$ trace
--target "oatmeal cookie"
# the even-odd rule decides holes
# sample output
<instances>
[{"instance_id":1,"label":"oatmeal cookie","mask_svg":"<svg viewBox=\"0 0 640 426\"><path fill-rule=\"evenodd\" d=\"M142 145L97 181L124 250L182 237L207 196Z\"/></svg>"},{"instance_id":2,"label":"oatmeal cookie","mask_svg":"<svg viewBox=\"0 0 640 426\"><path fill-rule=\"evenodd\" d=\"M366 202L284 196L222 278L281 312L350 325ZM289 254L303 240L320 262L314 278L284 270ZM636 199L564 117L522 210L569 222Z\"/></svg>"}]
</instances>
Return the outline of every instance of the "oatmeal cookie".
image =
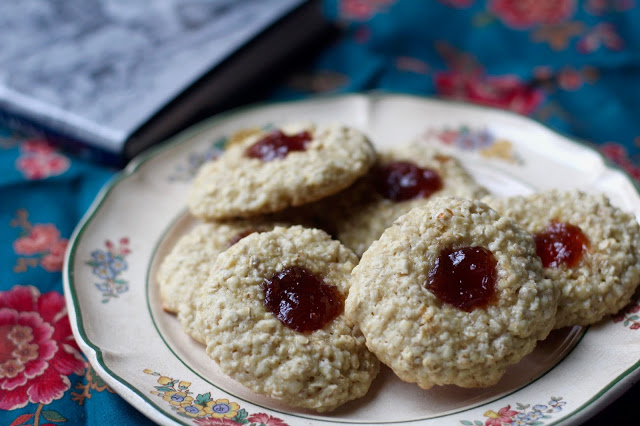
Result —
<instances>
[{"instance_id":1,"label":"oatmeal cookie","mask_svg":"<svg viewBox=\"0 0 640 426\"><path fill-rule=\"evenodd\" d=\"M535 255L535 245L531 236L511 221L477 200L462 200L449 197L438 197L398 218L364 254L352 274L351 287L345 309L346 315L360 327L365 336L368 348L402 380L416 383L425 389L435 385L454 384L463 387L486 387L498 382L508 365L515 363L533 350L537 341L546 338L553 325L557 301L557 290L549 280L543 278L541 261Z\"/></svg>"},{"instance_id":2,"label":"oatmeal cookie","mask_svg":"<svg viewBox=\"0 0 640 426\"><path fill-rule=\"evenodd\" d=\"M196 176L188 198L188 206L192 214L203 219L225 219L233 217L247 217L259 214L276 212L291 206L297 206L312 202L340 191L349 186L358 178L365 174L375 161L375 151L365 135L354 129L338 125L324 126L302 125L292 125L279 130L246 133L246 137L229 145L223 155L216 160L203 165Z\"/></svg>"},{"instance_id":3,"label":"oatmeal cookie","mask_svg":"<svg viewBox=\"0 0 640 426\"><path fill-rule=\"evenodd\" d=\"M543 263L548 264L544 273L561 289L555 328L577 325L587 325L597 322L607 315L614 314L628 304L640 281L640 228L635 217L611 205L604 194L591 195L576 190L568 191L552 190L527 196L518 196L500 199L486 198L486 202L502 214L511 218L531 234L537 234L536 238ZM572 227L580 228L574 231L573 241L582 234L585 239L573 248L575 258L570 256L571 246L565 246L560 253L553 248L554 244L566 244L559 240L555 242L548 238L561 238L561 233L571 232ZM552 246L552 253L545 252L545 237Z\"/></svg>"},{"instance_id":4,"label":"oatmeal cookie","mask_svg":"<svg viewBox=\"0 0 640 426\"><path fill-rule=\"evenodd\" d=\"M373 167L366 177L360 180L351 188L325 201L318 202L331 212L329 226L333 226L331 233L359 256L400 216L415 207L428 203L431 198L438 196L451 196L470 199L479 198L488 194L487 190L475 182L458 160L424 144L408 144L379 154L378 164ZM421 179L416 178L416 170L406 166L406 161L423 169L428 169L436 173L440 182L439 188L435 179L422 179L426 186L436 184L433 191L416 189L411 193L411 184L420 183ZM389 167L400 164L404 169L394 170ZM416 194L416 197L406 198Z\"/></svg>"},{"instance_id":5,"label":"oatmeal cookie","mask_svg":"<svg viewBox=\"0 0 640 426\"><path fill-rule=\"evenodd\" d=\"M212 222L199 224L181 238L161 263L156 278L159 286L163 309L168 312L178 314L178 318L187 334L199 341L205 343L195 322L195 305L197 301L197 290L203 286L218 255L239 240L250 233L271 230L278 222L240 220L226 223L218 223Z\"/></svg>"},{"instance_id":6,"label":"oatmeal cookie","mask_svg":"<svg viewBox=\"0 0 640 426\"><path fill-rule=\"evenodd\" d=\"M202 325L209 356L231 377L252 390L296 406L308 408L321 412L331 410L348 401L365 395L379 368L378 360L366 349L364 335L342 314L343 301L349 291L348 283L352 269L357 262L355 254L320 230L295 226L290 228L277 227L272 231L248 236L218 256L213 271L201 293L202 300L196 316Z\"/></svg>"}]
</instances>

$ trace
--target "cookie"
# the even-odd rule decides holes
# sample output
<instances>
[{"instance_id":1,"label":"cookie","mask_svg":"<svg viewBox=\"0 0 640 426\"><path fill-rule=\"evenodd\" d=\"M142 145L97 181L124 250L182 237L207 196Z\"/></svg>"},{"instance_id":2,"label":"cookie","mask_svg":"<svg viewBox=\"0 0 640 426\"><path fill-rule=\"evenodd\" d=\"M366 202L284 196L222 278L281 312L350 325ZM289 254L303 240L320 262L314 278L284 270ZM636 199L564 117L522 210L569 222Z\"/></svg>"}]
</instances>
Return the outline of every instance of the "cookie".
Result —
<instances>
[{"instance_id":1,"label":"cookie","mask_svg":"<svg viewBox=\"0 0 640 426\"><path fill-rule=\"evenodd\" d=\"M188 197L188 206L191 214L204 219L224 219L276 212L292 206L297 206L312 202L340 191L349 186L358 178L366 173L375 161L375 151L365 135L354 129L338 125L321 126L305 125L292 126L272 131L246 132L244 138L237 138L217 160L204 164L197 174Z\"/></svg>"},{"instance_id":2,"label":"cookie","mask_svg":"<svg viewBox=\"0 0 640 426\"><path fill-rule=\"evenodd\" d=\"M616 313L630 302L632 296L640 281L640 228L635 217L611 205L604 194L591 195L576 190L568 191L553 190L531 195L496 199L487 198L485 201L502 214L508 216L530 233L537 235L538 251L545 265L545 274L561 289L555 328L577 325L588 325L599 321L605 316ZM562 241L562 235L569 235L569 240ZM556 244L563 244L559 252Z\"/></svg>"},{"instance_id":3,"label":"cookie","mask_svg":"<svg viewBox=\"0 0 640 426\"><path fill-rule=\"evenodd\" d=\"M203 286L218 255L245 236L253 232L260 232L273 229L280 222L256 221L236 221L225 223L201 223L197 225L180 239L161 263L156 277L164 310L171 313L177 313L185 332L200 342L204 342L198 327L194 324L195 316L195 306L198 289Z\"/></svg>"},{"instance_id":4,"label":"cookie","mask_svg":"<svg viewBox=\"0 0 640 426\"><path fill-rule=\"evenodd\" d=\"M487 190L475 182L458 160L424 144L409 144L379 154L378 164L367 175L351 188L322 204L331 212L331 233L359 256L400 216L415 207L428 203L431 198L439 196L452 196L471 199L479 198L488 194Z\"/></svg>"},{"instance_id":5,"label":"cookie","mask_svg":"<svg viewBox=\"0 0 640 426\"><path fill-rule=\"evenodd\" d=\"M535 245L531 236L511 221L477 200L463 200L447 197L438 197L398 218L366 252L352 274L351 286L345 309L346 315L357 324L365 335L368 348L402 380L415 383L426 389L436 385L454 384L463 387L486 387L498 382L508 365L515 363L533 350L537 341L546 338L554 323L557 300L557 290L550 281L542 277L542 266L535 253Z\"/></svg>"},{"instance_id":6,"label":"cookie","mask_svg":"<svg viewBox=\"0 0 640 426\"><path fill-rule=\"evenodd\" d=\"M299 407L309 408L319 412L331 410L348 401L364 395L380 368L374 355L367 350L362 332L342 314L344 298L348 295L350 272L358 260L355 254L320 230L296 226L289 228L277 227L272 231L248 236L218 256L213 271L200 295L201 301L196 317L202 325L209 355L227 375L257 393L266 395Z\"/></svg>"}]
</instances>

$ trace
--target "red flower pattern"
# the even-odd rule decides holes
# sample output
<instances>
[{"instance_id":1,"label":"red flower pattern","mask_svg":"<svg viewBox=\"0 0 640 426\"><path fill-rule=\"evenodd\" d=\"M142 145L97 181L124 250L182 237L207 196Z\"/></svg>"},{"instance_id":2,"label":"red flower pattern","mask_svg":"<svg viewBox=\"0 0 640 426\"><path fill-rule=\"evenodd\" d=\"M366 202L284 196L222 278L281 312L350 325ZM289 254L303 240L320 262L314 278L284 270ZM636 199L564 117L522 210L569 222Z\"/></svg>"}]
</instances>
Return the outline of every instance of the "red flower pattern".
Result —
<instances>
[{"instance_id":1,"label":"red flower pattern","mask_svg":"<svg viewBox=\"0 0 640 426\"><path fill-rule=\"evenodd\" d=\"M267 426L288 426L287 423L280 419L269 415L265 413L259 413L248 416L249 423L263 424Z\"/></svg>"},{"instance_id":2,"label":"red flower pattern","mask_svg":"<svg viewBox=\"0 0 640 426\"><path fill-rule=\"evenodd\" d=\"M340 3L340 15L346 18L363 21L369 19L377 13L384 7L389 5L395 2L395 0L345 0Z\"/></svg>"},{"instance_id":3,"label":"red flower pattern","mask_svg":"<svg viewBox=\"0 0 640 426\"><path fill-rule=\"evenodd\" d=\"M636 313L640 312L640 304L639 306L637 302L632 302L632 303L628 305L615 315L612 318L613 322L616 323L621 322L627 319L627 315Z\"/></svg>"},{"instance_id":4,"label":"red flower pattern","mask_svg":"<svg viewBox=\"0 0 640 426\"><path fill-rule=\"evenodd\" d=\"M29 256L36 255L41 255L40 264L45 270L51 272L60 271L62 268L65 251L69 240L60 238L60 231L52 224L38 224L27 227L28 234L15 240L13 244L13 248L16 254Z\"/></svg>"},{"instance_id":5,"label":"red flower pattern","mask_svg":"<svg viewBox=\"0 0 640 426\"><path fill-rule=\"evenodd\" d=\"M557 24L571 17L575 12L576 7L575 0L491 0L488 6L489 10L499 17L507 26L517 29L526 29L541 24Z\"/></svg>"},{"instance_id":6,"label":"red flower pattern","mask_svg":"<svg viewBox=\"0 0 640 426\"><path fill-rule=\"evenodd\" d=\"M68 242L68 240L64 239L60 239L55 242L49 247L49 252L42 258L40 262L42 267L46 270L50 272L60 271L63 265L65 252Z\"/></svg>"},{"instance_id":7,"label":"red flower pattern","mask_svg":"<svg viewBox=\"0 0 640 426\"><path fill-rule=\"evenodd\" d=\"M70 160L66 157L56 152L53 146L47 142L42 140L28 140L21 147L22 154L16 161L16 166L23 174L27 179L36 180L59 175L65 172L70 166Z\"/></svg>"},{"instance_id":8,"label":"red flower pattern","mask_svg":"<svg viewBox=\"0 0 640 426\"><path fill-rule=\"evenodd\" d=\"M45 140L37 139L32 139L24 142L21 148L23 152L38 154L51 154L55 152L55 148L52 144Z\"/></svg>"},{"instance_id":9,"label":"red flower pattern","mask_svg":"<svg viewBox=\"0 0 640 426\"><path fill-rule=\"evenodd\" d=\"M18 158L17 163L17 167L27 179L34 180L43 179L48 177L63 174L69 167L69 160L64 156L57 154L49 154L45 155L36 154L32 155L24 155Z\"/></svg>"},{"instance_id":10,"label":"red flower pattern","mask_svg":"<svg viewBox=\"0 0 640 426\"><path fill-rule=\"evenodd\" d=\"M28 255L33 255L47 250L60 238L60 233L54 224L37 224L31 228L28 235L17 239L13 244L14 250L17 254Z\"/></svg>"},{"instance_id":11,"label":"red flower pattern","mask_svg":"<svg viewBox=\"0 0 640 426\"><path fill-rule=\"evenodd\" d=\"M567 68L560 71L557 78L558 84L562 89L569 91L574 91L579 89L583 85L583 81L582 77L580 73L574 69L570 68Z\"/></svg>"},{"instance_id":12,"label":"red flower pattern","mask_svg":"<svg viewBox=\"0 0 640 426\"><path fill-rule=\"evenodd\" d=\"M437 92L442 96L453 99L464 100L495 107L509 109L522 114L531 114L543 100L542 92L526 85L517 76L487 76L478 72L462 72L452 71L435 74L434 81Z\"/></svg>"},{"instance_id":13,"label":"red flower pattern","mask_svg":"<svg viewBox=\"0 0 640 426\"><path fill-rule=\"evenodd\" d=\"M0 409L11 410L23 407L29 403L46 404L61 398L70 387L68 376L74 373L79 375L83 373L86 365L80 354L76 343L72 335L63 296L56 292L42 294L33 286L16 286L10 290L0 293Z\"/></svg>"},{"instance_id":14,"label":"red flower pattern","mask_svg":"<svg viewBox=\"0 0 640 426\"><path fill-rule=\"evenodd\" d=\"M585 0L585 10L590 13L596 15L602 15L608 11L623 12L631 9L636 6L635 0Z\"/></svg>"},{"instance_id":15,"label":"red flower pattern","mask_svg":"<svg viewBox=\"0 0 640 426\"><path fill-rule=\"evenodd\" d=\"M576 47L579 52L584 54L588 54L598 50L602 47L616 51L621 50L624 46L624 42L618 33L614 25L610 23L600 23L592 28L587 34L578 41Z\"/></svg>"},{"instance_id":16,"label":"red flower pattern","mask_svg":"<svg viewBox=\"0 0 640 426\"><path fill-rule=\"evenodd\" d=\"M496 413L492 411L485 413L485 416L490 416L490 418L484 423L488 426L501 426L505 423L513 423L513 418L518 412L510 409L512 406L508 405L502 408Z\"/></svg>"}]
</instances>

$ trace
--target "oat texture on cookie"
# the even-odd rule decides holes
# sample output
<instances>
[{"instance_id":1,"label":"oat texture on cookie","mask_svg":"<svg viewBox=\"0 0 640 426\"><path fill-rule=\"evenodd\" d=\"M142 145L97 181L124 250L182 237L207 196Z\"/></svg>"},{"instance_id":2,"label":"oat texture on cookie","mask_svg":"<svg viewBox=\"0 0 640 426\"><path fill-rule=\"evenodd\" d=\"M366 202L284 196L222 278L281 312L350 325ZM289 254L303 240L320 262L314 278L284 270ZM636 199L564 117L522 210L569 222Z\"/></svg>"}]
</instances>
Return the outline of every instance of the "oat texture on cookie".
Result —
<instances>
[{"instance_id":1,"label":"oat texture on cookie","mask_svg":"<svg viewBox=\"0 0 640 426\"><path fill-rule=\"evenodd\" d=\"M275 313L267 292L277 293L289 305L284 311L292 310L295 324L303 314L296 305L308 303L308 293L314 293L313 297L325 297L327 291L340 299L346 298L349 292L349 280L351 272L358 260L354 253L320 230L294 226L289 228L277 227L271 232L249 235L218 256L213 271L200 295L201 301L196 316L202 325L208 355L220 365L222 371L256 393L263 394L299 407L309 408L320 412L332 410L345 402L365 395L380 366L374 355L367 350L364 337L357 327L345 317L342 307L328 316L323 323L298 331ZM300 276L325 287L321 290L306 291L292 296ZM323 298L320 303L332 303ZM305 286L316 285L307 281Z\"/></svg>"},{"instance_id":2,"label":"oat texture on cookie","mask_svg":"<svg viewBox=\"0 0 640 426\"><path fill-rule=\"evenodd\" d=\"M595 323L607 315L614 314L628 304L640 282L640 228L635 217L612 205L604 194L589 194L576 190L567 191L551 190L535 194L498 199L488 198L484 200L502 214L508 216L530 233L535 236L538 243L538 254L548 263L544 273L560 288L560 293L555 328Z\"/></svg>"},{"instance_id":3,"label":"oat texture on cookie","mask_svg":"<svg viewBox=\"0 0 640 426\"><path fill-rule=\"evenodd\" d=\"M160 264L156 278L159 288L164 311L178 314L178 318L187 334L199 341L204 342L199 328L195 322L195 311L198 298L198 290L203 286L218 255L242 238L254 232L261 232L273 229L275 225L283 223L264 220L240 220L224 223L209 222L198 224L180 239Z\"/></svg>"},{"instance_id":4,"label":"oat texture on cookie","mask_svg":"<svg viewBox=\"0 0 640 426\"><path fill-rule=\"evenodd\" d=\"M198 172L188 197L188 207L193 215L206 219L225 219L233 217L244 217L280 211L288 207L306 204L338 192L349 186L358 178L366 173L375 161L375 151L365 135L355 129L339 125L316 126L305 124L285 126L279 129L247 132L240 138L235 138L221 157L202 166Z\"/></svg>"},{"instance_id":5,"label":"oat texture on cookie","mask_svg":"<svg viewBox=\"0 0 640 426\"><path fill-rule=\"evenodd\" d=\"M508 218L502 217L482 202L439 196L423 206L416 207L396 220L364 254L352 274L351 287L345 306L346 315L360 327L370 350L402 380L427 388L437 385L453 384L463 387L486 387L498 382L508 365L515 363L533 350L537 341L545 338L553 326L557 302L557 291L550 281L543 278L542 264L535 254L535 245L531 236ZM430 286L438 273L438 261L449 259L452 266L463 266L468 249L480 257L480 261L495 280L493 288L473 294L481 300L461 306L445 298ZM446 277L446 267L444 279L452 285L463 285L458 277Z\"/></svg>"},{"instance_id":6,"label":"oat texture on cookie","mask_svg":"<svg viewBox=\"0 0 640 426\"><path fill-rule=\"evenodd\" d=\"M333 228L332 232L348 247L354 250L359 256L400 216L415 207L428 203L431 198L439 196L452 196L470 199L479 198L488 194L487 190L477 183L458 160L427 145L414 143L378 153L378 162L367 175L350 188L324 202L319 202L329 213L329 226Z\"/></svg>"}]
</instances>

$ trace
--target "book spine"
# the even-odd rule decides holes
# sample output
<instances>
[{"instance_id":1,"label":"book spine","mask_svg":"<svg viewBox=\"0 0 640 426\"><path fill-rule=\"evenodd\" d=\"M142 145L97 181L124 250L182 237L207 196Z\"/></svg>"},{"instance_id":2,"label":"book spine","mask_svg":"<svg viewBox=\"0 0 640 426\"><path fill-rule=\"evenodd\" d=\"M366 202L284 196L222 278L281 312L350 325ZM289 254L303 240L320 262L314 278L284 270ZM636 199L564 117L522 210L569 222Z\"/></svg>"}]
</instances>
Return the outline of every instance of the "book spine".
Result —
<instances>
[{"instance_id":1,"label":"book spine","mask_svg":"<svg viewBox=\"0 0 640 426\"><path fill-rule=\"evenodd\" d=\"M26 138L35 138L44 139L59 147L65 151L79 158L95 162L112 167L123 167L123 160L122 156L95 146L88 142L80 140L60 131L38 122L21 114L5 110L0 108L0 125L13 132L17 133Z\"/></svg>"}]
</instances>

